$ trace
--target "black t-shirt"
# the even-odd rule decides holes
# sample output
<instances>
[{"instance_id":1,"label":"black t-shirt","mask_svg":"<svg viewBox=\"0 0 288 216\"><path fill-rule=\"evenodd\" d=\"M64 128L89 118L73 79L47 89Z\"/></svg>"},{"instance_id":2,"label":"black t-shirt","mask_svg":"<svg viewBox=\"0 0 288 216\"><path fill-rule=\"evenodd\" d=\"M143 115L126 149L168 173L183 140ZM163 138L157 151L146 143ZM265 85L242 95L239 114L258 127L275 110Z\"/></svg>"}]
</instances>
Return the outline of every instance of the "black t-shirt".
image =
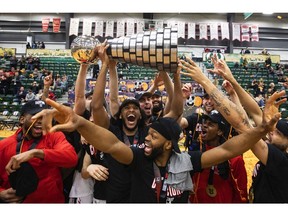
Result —
<instances>
[{"instance_id":1,"label":"black t-shirt","mask_svg":"<svg viewBox=\"0 0 288 216\"><path fill-rule=\"evenodd\" d=\"M252 179L253 181L252 186L254 194L254 203L288 203L288 189L287 185L288 179L288 154L281 151L278 148L271 144L268 144L268 159L265 167L260 161L255 166Z\"/></svg>"},{"instance_id":2,"label":"black t-shirt","mask_svg":"<svg viewBox=\"0 0 288 216\"><path fill-rule=\"evenodd\" d=\"M100 151L95 149L92 145L88 144L89 145L83 145L88 155L90 156L92 164L98 164L103 166L107 168L108 166L106 161L104 152ZM106 181L99 181L95 179L94 188L94 197L95 199L106 200Z\"/></svg>"},{"instance_id":3,"label":"black t-shirt","mask_svg":"<svg viewBox=\"0 0 288 216\"><path fill-rule=\"evenodd\" d=\"M107 181L106 202L109 203L128 203L130 198L131 182L131 174L128 166L122 164L117 161L109 154L105 154L105 160L107 161L109 172L109 177ZM120 126L112 124L110 124L109 130L120 140L125 143L125 136ZM131 145L135 144L140 144L144 143L145 137L147 134L148 128L147 127L138 129L139 133L135 137L133 143L130 142ZM127 137L128 141L130 139Z\"/></svg>"},{"instance_id":4,"label":"black t-shirt","mask_svg":"<svg viewBox=\"0 0 288 216\"><path fill-rule=\"evenodd\" d=\"M135 148L131 147L134 155L132 163L130 164L132 179L131 198L130 203L157 203L156 186L153 165L153 160L146 157L144 154L143 148ZM189 191L183 191L177 190L173 188L168 185L167 188L167 194L165 198L160 198L159 203L188 203ZM201 157L202 153L198 151L188 152L191 156L191 161L193 165L193 171L190 173L192 174L195 172L201 172ZM165 169L161 171L161 167L160 169L162 180L162 184L163 182L165 173Z\"/></svg>"}]
</instances>

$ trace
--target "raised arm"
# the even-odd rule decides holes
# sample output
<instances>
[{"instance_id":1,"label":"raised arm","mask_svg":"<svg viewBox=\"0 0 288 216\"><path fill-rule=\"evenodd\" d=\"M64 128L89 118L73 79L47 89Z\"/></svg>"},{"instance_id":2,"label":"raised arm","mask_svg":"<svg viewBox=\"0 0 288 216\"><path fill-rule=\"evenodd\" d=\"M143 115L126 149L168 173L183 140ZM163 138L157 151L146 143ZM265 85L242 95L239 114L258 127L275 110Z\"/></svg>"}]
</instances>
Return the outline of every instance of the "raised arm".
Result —
<instances>
[{"instance_id":1,"label":"raised arm","mask_svg":"<svg viewBox=\"0 0 288 216\"><path fill-rule=\"evenodd\" d=\"M282 96L283 92L275 94L269 98L268 103L265 107L263 113L262 123L255 128L251 128L247 130L241 134L233 137L221 145L217 147L207 151L203 153L201 160L202 168L207 168L227 160L243 153L252 147L252 151L257 145L260 151L259 153L262 154L264 153L263 149L259 148L261 145L259 144L265 145L265 142L261 139L269 132L274 130L279 119L281 114L278 110L280 104L284 102L283 100L276 102L276 100ZM260 160L259 156L257 153L256 155ZM268 151L264 154L268 155ZM252 152L255 153L255 151Z\"/></svg>"},{"instance_id":2,"label":"raised arm","mask_svg":"<svg viewBox=\"0 0 288 216\"><path fill-rule=\"evenodd\" d=\"M116 66L117 62L113 60L110 60L109 63L109 83L110 95L109 97L110 101L109 105L111 117L112 116L114 117L116 113L117 113L119 109L118 92L118 77L116 69Z\"/></svg>"},{"instance_id":3,"label":"raised arm","mask_svg":"<svg viewBox=\"0 0 288 216\"><path fill-rule=\"evenodd\" d=\"M164 71L161 71L160 70L159 75L162 79L164 83L165 88L168 95L167 101L164 108L164 115L168 113L169 113L169 112L171 108L171 102L173 98L174 92L174 87L173 82L168 73Z\"/></svg>"},{"instance_id":4,"label":"raised arm","mask_svg":"<svg viewBox=\"0 0 288 216\"><path fill-rule=\"evenodd\" d=\"M86 102L85 95L86 77L89 66L88 64L80 64L80 66L79 70L75 84L75 102L74 109L75 113L82 116L86 108L85 104L86 106L85 100Z\"/></svg>"},{"instance_id":5,"label":"raised arm","mask_svg":"<svg viewBox=\"0 0 288 216\"><path fill-rule=\"evenodd\" d=\"M246 111L251 117L254 121L256 125L261 123L262 119L262 112L256 101L249 94L249 93L244 90L234 77L230 69L224 60L219 60L215 54L213 57L212 55L212 61L214 65L214 69L208 69L209 72L212 72L222 76L222 77L230 82L237 94L242 105Z\"/></svg>"},{"instance_id":6,"label":"raised arm","mask_svg":"<svg viewBox=\"0 0 288 216\"><path fill-rule=\"evenodd\" d=\"M192 79L202 85L203 87L210 96L214 101L215 110L216 108L232 126L239 131L244 131L246 130L249 123L246 118L246 114L247 113L243 112L243 109L239 109L233 102L229 100L227 96L214 85L211 81L201 70L197 64L188 57L186 57L187 62L183 60L181 60L182 64L182 70L183 68L186 72L181 71L181 74L191 77Z\"/></svg>"},{"instance_id":7,"label":"raised arm","mask_svg":"<svg viewBox=\"0 0 288 216\"><path fill-rule=\"evenodd\" d=\"M183 102L181 85L180 74L182 64L179 62L178 66L177 71L178 72L174 73L174 91L171 104L171 108L169 112L169 113L166 114L165 117L171 117L177 119L178 122L178 124L181 119L183 112Z\"/></svg>"},{"instance_id":8,"label":"raised arm","mask_svg":"<svg viewBox=\"0 0 288 216\"><path fill-rule=\"evenodd\" d=\"M105 97L106 77L109 63L109 59L107 54L106 51L109 45L107 45L107 41L105 39L105 42L101 44L98 48L98 53L99 57L102 62L102 66L98 75L92 98L91 106L93 117L93 119L94 123L102 127L107 128L109 127L109 116L104 106L103 105L105 102Z\"/></svg>"},{"instance_id":9,"label":"raised arm","mask_svg":"<svg viewBox=\"0 0 288 216\"><path fill-rule=\"evenodd\" d=\"M54 109L46 109L32 117L32 119L41 118L42 116L42 128L44 133L58 131L68 131L70 132L76 130L82 135L89 144L93 145L96 149L104 152L110 154L114 158L121 163L126 164L130 164L133 159L133 153L131 149L122 142L118 140L116 136L108 130L91 122L76 114L71 108L58 103L49 99L47 99L44 101ZM52 127L52 122L53 118L60 123Z\"/></svg>"}]
</instances>

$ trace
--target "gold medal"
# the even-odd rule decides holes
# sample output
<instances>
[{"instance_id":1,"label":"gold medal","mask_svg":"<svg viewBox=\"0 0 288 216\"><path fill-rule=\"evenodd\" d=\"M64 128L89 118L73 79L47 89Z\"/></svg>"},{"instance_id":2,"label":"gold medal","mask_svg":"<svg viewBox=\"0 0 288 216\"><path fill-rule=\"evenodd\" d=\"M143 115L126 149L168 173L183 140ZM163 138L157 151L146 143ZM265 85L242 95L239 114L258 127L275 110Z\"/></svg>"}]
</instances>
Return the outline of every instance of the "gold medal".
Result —
<instances>
[{"instance_id":1,"label":"gold medal","mask_svg":"<svg viewBox=\"0 0 288 216\"><path fill-rule=\"evenodd\" d=\"M217 193L216 188L212 185L210 185L208 184L206 188L206 193L209 195L207 196L214 197L218 194Z\"/></svg>"}]
</instances>

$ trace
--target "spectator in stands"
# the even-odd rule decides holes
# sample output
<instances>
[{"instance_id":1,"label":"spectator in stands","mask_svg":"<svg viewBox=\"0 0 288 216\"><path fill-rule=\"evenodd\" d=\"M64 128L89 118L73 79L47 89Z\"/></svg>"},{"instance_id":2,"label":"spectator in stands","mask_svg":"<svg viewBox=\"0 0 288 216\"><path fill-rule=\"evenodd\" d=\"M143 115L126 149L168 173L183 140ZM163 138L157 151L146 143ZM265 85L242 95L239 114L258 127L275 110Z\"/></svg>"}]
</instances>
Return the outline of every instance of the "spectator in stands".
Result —
<instances>
[{"instance_id":1,"label":"spectator in stands","mask_svg":"<svg viewBox=\"0 0 288 216\"><path fill-rule=\"evenodd\" d=\"M27 95L26 93L25 101L27 102L28 101L35 100L35 95L32 90L31 87L28 91Z\"/></svg>"},{"instance_id":2,"label":"spectator in stands","mask_svg":"<svg viewBox=\"0 0 288 216\"><path fill-rule=\"evenodd\" d=\"M25 102L26 95L27 93L24 86L20 86L20 87L17 93L15 98L12 100L15 102L21 103Z\"/></svg>"},{"instance_id":3,"label":"spectator in stands","mask_svg":"<svg viewBox=\"0 0 288 216\"><path fill-rule=\"evenodd\" d=\"M250 54L251 52L248 48L247 46L244 52L244 54Z\"/></svg>"},{"instance_id":4,"label":"spectator in stands","mask_svg":"<svg viewBox=\"0 0 288 216\"><path fill-rule=\"evenodd\" d=\"M10 70L13 66L16 70L18 65L18 60L16 56L17 55L13 55L10 59Z\"/></svg>"},{"instance_id":5,"label":"spectator in stands","mask_svg":"<svg viewBox=\"0 0 288 216\"><path fill-rule=\"evenodd\" d=\"M32 56L30 54L26 59L27 64L26 65L26 69L32 71L34 70L34 60Z\"/></svg>"},{"instance_id":6,"label":"spectator in stands","mask_svg":"<svg viewBox=\"0 0 288 216\"><path fill-rule=\"evenodd\" d=\"M32 86L31 84L30 88L34 94L37 94L39 92L39 88L40 89L37 81L33 81Z\"/></svg>"},{"instance_id":7,"label":"spectator in stands","mask_svg":"<svg viewBox=\"0 0 288 216\"><path fill-rule=\"evenodd\" d=\"M41 61L39 57L35 57L34 56L33 61L34 68L38 68L36 69L40 70L40 65Z\"/></svg>"},{"instance_id":8,"label":"spectator in stands","mask_svg":"<svg viewBox=\"0 0 288 216\"><path fill-rule=\"evenodd\" d=\"M26 47L26 49L31 49L31 47L30 42L27 42Z\"/></svg>"},{"instance_id":9,"label":"spectator in stands","mask_svg":"<svg viewBox=\"0 0 288 216\"><path fill-rule=\"evenodd\" d=\"M40 49L45 49L45 45L43 41L41 43Z\"/></svg>"},{"instance_id":10,"label":"spectator in stands","mask_svg":"<svg viewBox=\"0 0 288 216\"><path fill-rule=\"evenodd\" d=\"M93 65L92 72L92 78L93 78L97 79L99 71L99 64L97 63Z\"/></svg>"},{"instance_id":11,"label":"spectator in stands","mask_svg":"<svg viewBox=\"0 0 288 216\"><path fill-rule=\"evenodd\" d=\"M16 95L20 88L22 84L21 83L21 78L18 71L16 71L14 77L13 76L11 85L13 86L13 95Z\"/></svg>"},{"instance_id":12,"label":"spectator in stands","mask_svg":"<svg viewBox=\"0 0 288 216\"><path fill-rule=\"evenodd\" d=\"M37 44L34 40L32 44L32 49L37 49Z\"/></svg>"},{"instance_id":13,"label":"spectator in stands","mask_svg":"<svg viewBox=\"0 0 288 216\"><path fill-rule=\"evenodd\" d=\"M265 104L265 99L261 93L257 93L259 94L256 94L255 100L259 106L260 108L264 108Z\"/></svg>"},{"instance_id":14,"label":"spectator in stands","mask_svg":"<svg viewBox=\"0 0 288 216\"><path fill-rule=\"evenodd\" d=\"M41 100L43 95L43 89L39 89L38 93L35 95L35 99L37 100Z\"/></svg>"},{"instance_id":15,"label":"spectator in stands","mask_svg":"<svg viewBox=\"0 0 288 216\"><path fill-rule=\"evenodd\" d=\"M14 93L10 91L11 81L12 83L12 77L10 76L10 72L4 71L3 75L0 78L0 94L2 94L6 95L10 93L10 94Z\"/></svg>"},{"instance_id":16,"label":"spectator in stands","mask_svg":"<svg viewBox=\"0 0 288 216\"><path fill-rule=\"evenodd\" d=\"M20 59L18 61L19 65L19 69L21 70L26 68L26 60L23 54Z\"/></svg>"},{"instance_id":17,"label":"spectator in stands","mask_svg":"<svg viewBox=\"0 0 288 216\"><path fill-rule=\"evenodd\" d=\"M267 69L271 69L270 68L272 65L272 61L270 56L268 56L265 61L265 66Z\"/></svg>"},{"instance_id":18,"label":"spectator in stands","mask_svg":"<svg viewBox=\"0 0 288 216\"><path fill-rule=\"evenodd\" d=\"M266 49L264 47L261 53L263 55L270 55Z\"/></svg>"}]
</instances>

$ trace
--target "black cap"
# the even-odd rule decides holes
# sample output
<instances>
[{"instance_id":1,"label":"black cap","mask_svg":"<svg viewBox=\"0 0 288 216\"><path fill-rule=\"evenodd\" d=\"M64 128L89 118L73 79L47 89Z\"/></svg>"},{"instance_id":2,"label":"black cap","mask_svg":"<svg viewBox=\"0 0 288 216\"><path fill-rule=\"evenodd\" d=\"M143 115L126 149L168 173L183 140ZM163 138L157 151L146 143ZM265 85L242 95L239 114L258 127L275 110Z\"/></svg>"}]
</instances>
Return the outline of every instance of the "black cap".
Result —
<instances>
[{"instance_id":1,"label":"black cap","mask_svg":"<svg viewBox=\"0 0 288 216\"><path fill-rule=\"evenodd\" d=\"M181 128L175 119L166 117L162 117L164 118L159 118L157 121L153 122L150 126L150 128L152 128L155 130L168 140L171 140L173 145L173 150L178 153L182 153L181 152L179 148L178 143L180 136L181 132L182 134L182 130Z\"/></svg>"},{"instance_id":2,"label":"black cap","mask_svg":"<svg viewBox=\"0 0 288 216\"><path fill-rule=\"evenodd\" d=\"M138 100L133 97L129 97L125 99L121 104L119 108L119 112L118 110L119 114L123 108L129 104L133 104L140 108L140 105Z\"/></svg>"},{"instance_id":3,"label":"black cap","mask_svg":"<svg viewBox=\"0 0 288 216\"><path fill-rule=\"evenodd\" d=\"M33 192L37 189L39 180L37 175L34 169L30 163L28 162L23 162L22 164L21 162L20 168L13 172L9 175L9 181L12 188L16 190L16 195L19 196L24 196L24 197Z\"/></svg>"},{"instance_id":4,"label":"black cap","mask_svg":"<svg viewBox=\"0 0 288 216\"><path fill-rule=\"evenodd\" d=\"M212 110L208 115L205 114L204 113L202 118L205 119L209 119L213 122L218 124L219 128L223 131L224 130L229 126L230 126L229 124L221 114L221 113L216 110Z\"/></svg>"},{"instance_id":5,"label":"black cap","mask_svg":"<svg viewBox=\"0 0 288 216\"><path fill-rule=\"evenodd\" d=\"M21 115L28 114L34 115L39 112L43 110L44 109L48 108L45 102L41 100L33 100L26 102L22 107L21 111Z\"/></svg>"},{"instance_id":6,"label":"black cap","mask_svg":"<svg viewBox=\"0 0 288 216\"><path fill-rule=\"evenodd\" d=\"M161 91L157 90L152 94L160 97L162 96L162 95Z\"/></svg>"},{"instance_id":7,"label":"black cap","mask_svg":"<svg viewBox=\"0 0 288 216\"><path fill-rule=\"evenodd\" d=\"M286 119L281 119L277 122L276 127L284 136L288 137L288 120Z\"/></svg>"},{"instance_id":8,"label":"black cap","mask_svg":"<svg viewBox=\"0 0 288 216\"><path fill-rule=\"evenodd\" d=\"M204 93L203 98L208 99L210 98L210 95L208 93Z\"/></svg>"},{"instance_id":9,"label":"black cap","mask_svg":"<svg viewBox=\"0 0 288 216\"><path fill-rule=\"evenodd\" d=\"M143 91L138 93L135 95L135 98L138 100L140 100L143 96L152 97L152 93L150 92L146 92L148 91L144 92Z\"/></svg>"},{"instance_id":10,"label":"black cap","mask_svg":"<svg viewBox=\"0 0 288 216\"><path fill-rule=\"evenodd\" d=\"M91 92L87 92L85 95L86 100L89 96L93 95L93 91L89 91Z\"/></svg>"}]
</instances>

